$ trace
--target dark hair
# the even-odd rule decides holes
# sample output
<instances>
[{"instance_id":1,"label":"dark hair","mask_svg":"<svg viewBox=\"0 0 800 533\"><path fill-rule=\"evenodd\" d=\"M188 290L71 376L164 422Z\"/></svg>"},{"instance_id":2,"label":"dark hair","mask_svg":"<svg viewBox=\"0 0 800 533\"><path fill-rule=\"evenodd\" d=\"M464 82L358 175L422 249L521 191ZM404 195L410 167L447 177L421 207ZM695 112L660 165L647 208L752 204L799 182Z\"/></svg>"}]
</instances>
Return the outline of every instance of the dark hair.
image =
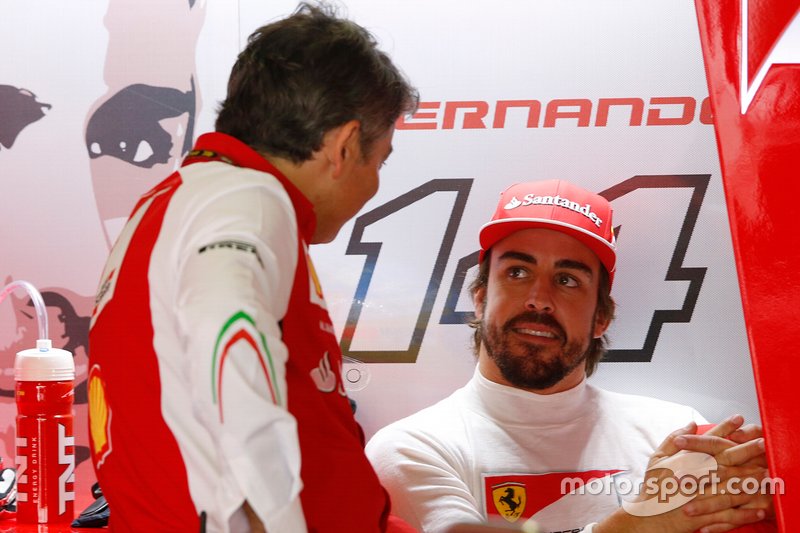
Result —
<instances>
[{"instance_id":1,"label":"dark hair","mask_svg":"<svg viewBox=\"0 0 800 533\"><path fill-rule=\"evenodd\" d=\"M600 263L600 276L596 312L599 317L610 322L614 319L616 304L610 294L611 285L607 269ZM587 353L585 369L587 376L591 376L596 369L598 364L607 351L608 339L605 334L599 338L592 338ZM470 293L473 297L479 289L485 289L488 285L491 249L485 252L483 260L479 266L479 271L476 278L469 286ZM474 329L473 336L473 349L477 355L481 342L481 321L474 318L467 324Z\"/></svg>"},{"instance_id":2,"label":"dark hair","mask_svg":"<svg viewBox=\"0 0 800 533\"><path fill-rule=\"evenodd\" d=\"M418 103L418 95L386 54L377 49L377 43L369 32L352 21L337 17L332 7L324 5L314 6L303 2L290 17L266 25L255 31L232 69L226 99L221 103L215 130L233 136L260 152L300 163L311 158L313 152L321 148L325 133L351 120L360 120L361 149L364 156L368 156L375 140L385 133L401 115L414 112Z\"/></svg>"}]
</instances>

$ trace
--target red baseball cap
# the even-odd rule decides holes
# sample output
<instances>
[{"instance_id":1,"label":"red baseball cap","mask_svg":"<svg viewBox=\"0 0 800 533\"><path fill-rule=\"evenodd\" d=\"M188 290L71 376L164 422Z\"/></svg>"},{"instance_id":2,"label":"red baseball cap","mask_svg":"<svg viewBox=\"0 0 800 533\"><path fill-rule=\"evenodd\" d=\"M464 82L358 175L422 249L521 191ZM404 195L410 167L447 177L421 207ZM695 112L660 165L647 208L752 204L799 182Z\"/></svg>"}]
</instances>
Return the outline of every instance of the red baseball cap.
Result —
<instances>
[{"instance_id":1,"label":"red baseball cap","mask_svg":"<svg viewBox=\"0 0 800 533\"><path fill-rule=\"evenodd\" d=\"M612 283L616 264L616 248L612 222L612 209L610 203L601 196L562 180L547 180L512 185L501 194L499 203L491 221L482 226L479 233L480 247L479 263L483 261L484 255L494 244L513 233L525 229L539 228L560 231L578 240L594 252L607 270Z\"/></svg>"}]
</instances>

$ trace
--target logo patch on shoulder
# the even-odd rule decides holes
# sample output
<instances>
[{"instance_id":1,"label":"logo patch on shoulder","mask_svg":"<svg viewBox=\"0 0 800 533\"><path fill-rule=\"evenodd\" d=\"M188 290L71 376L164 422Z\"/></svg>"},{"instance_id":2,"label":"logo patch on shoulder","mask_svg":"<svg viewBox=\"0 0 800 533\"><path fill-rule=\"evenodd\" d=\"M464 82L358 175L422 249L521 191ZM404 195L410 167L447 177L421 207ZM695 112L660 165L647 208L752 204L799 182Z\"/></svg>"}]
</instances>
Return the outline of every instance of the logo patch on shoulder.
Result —
<instances>
[{"instance_id":1,"label":"logo patch on shoulder","mask_svg":"<svg viewBox=\"0 0 800 533\"><path fill-rule=\"evenodd\" d=\"M199 248L198 253L202 254L208 251L219 249L234 250L253 254L261 266L264 267L264 264L256 248L253 244L244 241L228 240L224 240L206 244Z\"/></svg>"}]
</instances>

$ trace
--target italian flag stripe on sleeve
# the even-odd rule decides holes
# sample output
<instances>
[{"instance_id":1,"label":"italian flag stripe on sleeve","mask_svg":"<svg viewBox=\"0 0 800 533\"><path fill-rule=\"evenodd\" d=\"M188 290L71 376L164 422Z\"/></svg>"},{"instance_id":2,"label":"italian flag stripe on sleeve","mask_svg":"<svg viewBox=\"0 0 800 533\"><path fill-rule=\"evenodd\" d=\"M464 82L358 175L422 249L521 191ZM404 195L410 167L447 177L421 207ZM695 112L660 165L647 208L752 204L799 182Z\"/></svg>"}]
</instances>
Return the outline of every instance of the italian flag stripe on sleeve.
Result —
<instances>
[{"instance_id":1,"label":"italian flag stripe on sleeve","mask_svg":"<svg viewBox=\"0 0 800 533\"><path fill-rule=\"evenodd\" d=\"M265 336L257 330L254 319L243 311L239 311L226 321L219 333L215 344L212 362L212 396L214 404L219 404L220 419L222 420L222 406L221 395L222 377L225 360L232 347L239 342L247 342L258 355L259 362L264 373L273 402L277 405L282 405L280 392L275 385L274 377L275 373L274 364L266 342Z\"/></svg>"}]
</instances>

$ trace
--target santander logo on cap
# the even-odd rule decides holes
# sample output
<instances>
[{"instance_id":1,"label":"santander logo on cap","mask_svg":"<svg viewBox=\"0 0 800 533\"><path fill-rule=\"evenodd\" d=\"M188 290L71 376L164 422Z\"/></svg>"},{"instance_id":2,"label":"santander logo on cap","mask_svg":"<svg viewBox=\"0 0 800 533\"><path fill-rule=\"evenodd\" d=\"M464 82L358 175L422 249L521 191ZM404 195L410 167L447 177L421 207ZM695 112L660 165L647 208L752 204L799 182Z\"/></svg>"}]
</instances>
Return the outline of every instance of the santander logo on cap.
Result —
<instances>
[{"instance_id":1,"label":"santander logo on cap","mask_svg":"<svg viewBox=\"0 0 800 533\"><path fill-rule=\"evenodd\" d=\"M517 231L539 228L559 231L575 238L595 253L606 268L612 282L616 263L616 250L612 219L613 210L607 199L572 183L556 179L514 184L502 192L492 219L481 227L479 234L480 249L479 262L483 261L486 252L498 241Z\"/></svg>"},{"instance_id":2,"label":"santander logo on cap","mask_svg":"<svg viewBox=\"0 0 800 533\"><path fill-rule=\"evenodd\" d=\"M521 206L536 205L552 205L558 207L562 207L580 213L592 221L599 229L604 221L592 210L590 203L583 205L558 195L552 196L547 195L543 196L538 196L531 193L524 196L522 202L513 196L509 202L503 206L505 210L509 211Z\"/></svg>"}]
</instances>

